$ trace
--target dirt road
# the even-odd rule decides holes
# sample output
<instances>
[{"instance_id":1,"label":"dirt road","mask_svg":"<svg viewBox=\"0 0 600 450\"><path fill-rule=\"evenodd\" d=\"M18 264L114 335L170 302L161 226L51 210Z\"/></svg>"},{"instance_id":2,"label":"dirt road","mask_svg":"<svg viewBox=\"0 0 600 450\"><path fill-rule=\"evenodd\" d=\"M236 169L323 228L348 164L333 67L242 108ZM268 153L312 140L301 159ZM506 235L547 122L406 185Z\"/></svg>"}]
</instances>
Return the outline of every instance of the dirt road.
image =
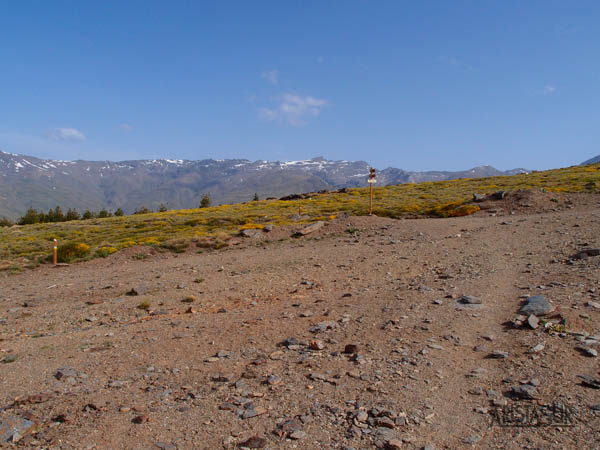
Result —
<instances>
[{"instance_id":1,"label":"dirt road","mask_svg":"<svg viewBox=\"0 0 600 450\"><path fill-rule=\"evenodd\" d=\"M200 253L195 248L180 256L137 246L108 257L60 268L47 266L17 275L0 277L0 372L0 437L18 442L2 445L32 448L89 449L214 449L241 446L272 449L461 448L554 448L591 449L600 447L600 391L577 376L600 377L596 350L600 350L600 256L571 260L571 256L582 250L600 247L600 197L587 195L568 205L532 198L532 213L514 207L515 215L503 210L454 219L395 220L372 217L340 217L314 234L292 240L290 230L275 230L257 238L239 239L227 249ZM555 307L535 328L514 322L525 299L540 294ZM529 413L519 427L499 426L515 418L515 405ZM18 433L8 430L8 423L16 424ZM555 426L537 426L542 419Z\"/></svg>"}]
</instances>

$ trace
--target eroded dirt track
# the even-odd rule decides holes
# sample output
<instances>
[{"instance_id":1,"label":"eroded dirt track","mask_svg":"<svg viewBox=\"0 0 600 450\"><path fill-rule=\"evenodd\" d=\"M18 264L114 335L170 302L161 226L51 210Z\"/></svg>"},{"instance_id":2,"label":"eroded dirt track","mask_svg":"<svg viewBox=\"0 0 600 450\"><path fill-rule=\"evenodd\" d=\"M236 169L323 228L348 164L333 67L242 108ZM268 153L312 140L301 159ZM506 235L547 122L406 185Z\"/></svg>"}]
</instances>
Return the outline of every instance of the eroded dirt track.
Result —
<instances>
[{"instance_id":1,"label":"eroded dirt track","mask_svg":"<svg viewBox=\"0 0 600 450\"><path fill-rule=\"evenodd\" d=\"M569 257L580 250L600 247L600 199L591 195L574 207L538 213L493 216L483 211L469 218L397 220L369 217L336 219L317 234L298 239L245 240L241 245L209 253L159 254L146 248L129 249L107 258L61 268L44 267L18 275L0 277L0 366L0 421L25 418L35 425L14 446L70 449L233 448L255 436L248 444L271 449L424 448L555 448L590 449L600 447L600 389L583 386L577 374L600 377L598 358L577 348L600 348L600 255L570 262ZM533 412L557 402L568 408L569 427L502 427L493 421L494 414L506 413L511 405L527 405ZM510 326L526 296L542 295L555 306L554 318L565 325L564 333ZM536 388L535 400L517 400L508 395L513 387L527 384ZM478 297L481 305L464 305L460 301L463 294ZM344 353L347 344L356 344L356 352ZM125 295L134 287L138 296ZM137 307L147 301L149 311Z\"/></svg>"}]
</instances>

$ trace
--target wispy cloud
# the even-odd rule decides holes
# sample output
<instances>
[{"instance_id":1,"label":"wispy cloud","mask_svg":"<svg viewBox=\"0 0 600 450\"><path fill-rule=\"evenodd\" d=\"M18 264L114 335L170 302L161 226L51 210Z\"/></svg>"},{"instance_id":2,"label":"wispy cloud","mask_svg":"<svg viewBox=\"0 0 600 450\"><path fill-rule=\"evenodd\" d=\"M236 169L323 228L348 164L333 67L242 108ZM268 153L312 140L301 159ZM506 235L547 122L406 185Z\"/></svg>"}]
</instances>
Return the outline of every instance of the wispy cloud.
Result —
<instances>
[{"instance_id":1,"label":"wispy cloud","mask_svg":"<svg viewBox=\"0 0 600 450\"><path fill-rule=\"evenodd\" d=\"M88 138L80 131L76 129L72 128L55 128L47 132L47 137L54 140L65 141L84 141Z\"/></svg>"},{"instance_id":2,"label":"wispy cloud","mask_svg":"<svg viewBox=\"0 0 600 450\"><path fill-rule=\"evenodd\" d=\"M439 56L437 59L438 62L442 64L448 65L454 67L458 67L462 64L460 62L457 58L450 56Z\"/></svg>"},{"instance_id":3,"label":"wispy cloud","mask_svg":"<svg viewBox=\"0 0 600 450\"><path fill-rule=\"evenodd\" d=\"M127 123L123 123L119 125L120 130L124 131L125 132L129 132L133 131L134 128L135 127Z\"/></svg>"},{"instance_id":4,"label":"wispy cloud","mask_svg":"<svg viewBox=\"0 0 600 450\"><path fill-rule=\"evenodd\" d=\"M545 85L543 89L543 94L546 95L550 95L555 93L557 89L558 88L554 85Z\"/></svg>"},{"instance_id":5,"label":"wispy cloud","mask_svg":"<svg viewBox=\"0 0 600 450\"><path fill-rule=\"evenodd\" d=\"M268 71L263 71L261 74L261 78L265 79L269 84L275 85L279 83L279 71L277 70L272 70Z\"/></svg>"},{"instance_id":6,"label":"wispy cloud","mask_svg":"<svg viewBox=\"0 0 600 450\"><path fill-rule=\"evenodd\" d=\"M315 98L311 96L303 96L292 93L285 93L278 98L278 104L274 107L270 108L264 107L259 109L259 118L263 120L285 122L293 126L305 125L310 117L316 117L320 115L322 109L329 104L328 100Z\"/></svg>"}]
</instances>

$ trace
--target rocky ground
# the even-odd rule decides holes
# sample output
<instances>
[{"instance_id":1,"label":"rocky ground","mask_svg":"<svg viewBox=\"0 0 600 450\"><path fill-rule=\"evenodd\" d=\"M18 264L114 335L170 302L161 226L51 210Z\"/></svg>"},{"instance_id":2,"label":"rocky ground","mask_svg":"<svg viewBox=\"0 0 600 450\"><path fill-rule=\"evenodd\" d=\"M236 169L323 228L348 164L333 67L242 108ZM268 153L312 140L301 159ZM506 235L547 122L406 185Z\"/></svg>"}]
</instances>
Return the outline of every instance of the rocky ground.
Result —
<instances>
[{"instance_id":1,"label":"rocky ground","mask_svg":"<svg viewBox=\"0 0 600 450\"><path fill-rule=\"evenodd\" d=\"M482 202L483 210L470 217L446 219L395 220L373 217L342 217L306 236L291 239L292 229L277 229L256 237L235 239L228 248L200 253L196 247L178 255L141 247L127 249L107 258L64 267L43 267L0 280L0 446L64 449L212 449L240 447L274 449L465 449L600 449L600 371L600 257L594 249L600 247L600 195L562 196L523 191L504 199Z\"/></svg>"}]
</instances>

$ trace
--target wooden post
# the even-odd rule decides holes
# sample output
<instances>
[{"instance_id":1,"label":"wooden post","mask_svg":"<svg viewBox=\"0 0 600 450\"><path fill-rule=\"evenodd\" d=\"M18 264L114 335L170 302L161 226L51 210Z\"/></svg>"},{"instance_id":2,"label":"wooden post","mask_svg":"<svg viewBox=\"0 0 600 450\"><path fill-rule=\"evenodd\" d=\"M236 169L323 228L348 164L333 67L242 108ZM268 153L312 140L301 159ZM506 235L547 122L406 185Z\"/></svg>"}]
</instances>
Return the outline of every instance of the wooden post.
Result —
<instances>
[{"instance_id":1,"label":"wooden post","mask_svg":"<svg viewBox=\"0 0 600 450\"><path fill-rule=\"evenodd\" d=\"M57 263L57 239L54 239L53 254L53 264L56 265Z\"/></svg>"},{"instance_id":2,"label":"wooden post","mask_svg":"<svg viewBox=\"0 0 600 450\"><path fill-rule=\"evenodd\" d=\"M375 176L375 171L374 167L369 169L370 172L368 181L369 185L369 216L372 216L373 202L373 186L376 181Z\"/></svg>"}]
</instances>

